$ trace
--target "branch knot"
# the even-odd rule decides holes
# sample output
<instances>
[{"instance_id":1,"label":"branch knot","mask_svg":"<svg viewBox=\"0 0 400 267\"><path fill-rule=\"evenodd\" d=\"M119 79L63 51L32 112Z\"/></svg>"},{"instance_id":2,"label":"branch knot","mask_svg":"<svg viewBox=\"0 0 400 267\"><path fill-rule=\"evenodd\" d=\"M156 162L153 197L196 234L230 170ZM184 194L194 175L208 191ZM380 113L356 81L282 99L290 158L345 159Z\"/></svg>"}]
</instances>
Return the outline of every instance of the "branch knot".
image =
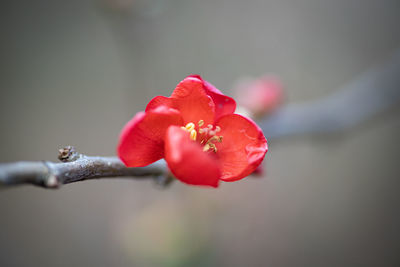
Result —
<instances>
[{"instance_id":1,"label":"branch knot","mask_svg":"<svg viewBox=\"0 0 400 267\"><path fill-rule=\"evenodd\" d=\"M71 162L77 160L79 157L79 152L78 154L73 146L67 146L59 150L59 152L58 159L63 162Z\"/></svg>"}]
</instances>

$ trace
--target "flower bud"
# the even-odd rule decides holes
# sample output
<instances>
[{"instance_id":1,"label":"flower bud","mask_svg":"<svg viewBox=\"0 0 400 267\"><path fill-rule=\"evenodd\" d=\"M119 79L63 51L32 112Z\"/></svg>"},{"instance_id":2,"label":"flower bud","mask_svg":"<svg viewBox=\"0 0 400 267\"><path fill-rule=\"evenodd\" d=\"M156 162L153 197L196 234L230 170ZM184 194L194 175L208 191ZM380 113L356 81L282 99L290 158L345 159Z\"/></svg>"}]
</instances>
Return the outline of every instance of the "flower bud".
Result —
<instances>
[{"instance_id":1,"label":"flower bud","mask_svg":"<svg viewBox=\"0 0 400 267\"><path fill-rule=\"evenodd\" d=\"M279 79L275 77L266 75L256 79L248 78L238 82L235 87L235 93L237 101L241 109L245 110L249 113L255 118L258 118L262 116L268 115L278 108L282 104L284 96L283 91L283 87Z\"/></svg>"}]
</instances>

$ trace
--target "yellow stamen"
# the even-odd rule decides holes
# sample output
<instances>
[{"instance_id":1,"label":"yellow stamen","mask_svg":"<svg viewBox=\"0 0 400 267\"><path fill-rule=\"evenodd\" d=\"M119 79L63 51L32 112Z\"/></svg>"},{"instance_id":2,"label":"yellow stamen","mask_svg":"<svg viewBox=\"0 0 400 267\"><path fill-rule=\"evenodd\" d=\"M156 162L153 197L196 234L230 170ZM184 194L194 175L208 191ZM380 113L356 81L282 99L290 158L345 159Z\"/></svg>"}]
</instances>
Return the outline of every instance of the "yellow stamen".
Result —
<instances>
[{"instance_id":1,"label":"yellow stamen","mask_svg":"<svg viewBox=\"0 0 400 267\"><path fill-rule=\"evenodd\" d=\"M215 153L217 152L217 148L215 144L210 141L212 141L211 139L208 141L207 142L203 148L203 151L206 152L210 150L213 150L211 151Z\"/></svg>"},{"instance_id":2,"label":"yellow stamen","mask_svg":"<svg viewBox=\"0 0 400 267\"><path fill-rule=\"evenodd\" d=\"M210 145L207 143L203 148L204 153L205 152L209 150L210 149Z\"/></svg>"},{"instance_id":3,"label":"yellow stamen","mask_svg":"<svg viewBox=\"0 0 400 267\"><path fill-rule=\"evenodd\" d=\"M191 122L187 124L186 123L185 129L186 127L186 130L190 132L195 128L195 124Z\"/></svg>"},{"instance_id":4,"label":"yellow stamen","mask_svg":"<svg viewBox=\"0 0 400 267\"><path fill-rule=\"evenodd\" d=\"M213 130L214 126L212 124L208 124L206 127L200 128L200 127L204 126L204 120L199 120L198 123L198 132L197 134L196 125L192 122L187 123L184 127L180 127L185 131L189 132L191 140L196 141L197 139L197 135L198 133L201 134L200 140L199 140L201 145L205 145L203 147L203 151L206 152L211 150L211 151L215 153L217 152L217 148L215 143L218 142L218 143L222 142L223 137L216 134L222 130L219 126L215 126L215 129Z\"/></svg>"},{"instance_id":5,"label":"yellow stamen","mask_svg":"<svg viewBox=\"0 0 400 267\"><path fill-rule=\"evenodd\" d=\"M218 142L222 142L223 137L221 136L213 136L207 141L210 142L217 141Z\"/></svg>"},{"instance_id":6,"label":"yellow stamen","mask_svg":"<svg viewBox=\"0 0 400 267\"><path fill-rule=\"evenodd\" d=\"M190 139L194 141L196 141L197 135L197 131L193 129L193 130L190 131Z\"/></svg>"},{"instance_id":7,"label":"yellow stamen","mask_svg":"<svg viewBox=\"0 0 400 267\"><path fill-rule=\"evenodd\" d=\"M217 146L216 148L215 144L211 143L209 144L211 148L213 151L213 152L217 152Z\"/></svg>"},{"instance_id":8,"label":"yellow stamen","mask_svg":"<svg viewBox=\"0 0 400 267\"><path fill-rule=\"evenodd\" d=\"M214 136L211 137L208 141L208 142L217 141L219 140L219 137L214 135Z\"/></svg>"}]
</instances>

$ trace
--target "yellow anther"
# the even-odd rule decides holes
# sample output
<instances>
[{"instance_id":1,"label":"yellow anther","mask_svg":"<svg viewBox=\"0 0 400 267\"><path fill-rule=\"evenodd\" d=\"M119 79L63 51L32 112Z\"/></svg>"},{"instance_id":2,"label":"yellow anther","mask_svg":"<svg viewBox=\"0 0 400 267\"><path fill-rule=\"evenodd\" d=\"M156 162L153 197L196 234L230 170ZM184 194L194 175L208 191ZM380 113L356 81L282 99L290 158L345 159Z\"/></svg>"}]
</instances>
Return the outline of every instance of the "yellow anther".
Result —
<instances>
[{"instance_id":1,"label":"yellow anther","mask_svg":"<svg viewBox=\"0 0 400 267\"><path fill-rule=\"evenodd\" d=\"M215 144L211 143L209 143L209 145L211 149L213 152L217 152L217 148L216 148Z\"/></svg>"},{"instance_id":2,"label":"yellow anther","mask_svg":"<svg viewBox=\"0 0 400 267\"><path fill-rule=\"evenodd\" d=\"M222 140L223 139L219 136L215 136L215 135L211 137L208 141L209 142L218 141L216 142L221 142Z\"/></svg>"},{"instance_id":3,"label":"yellow anther","mask_svg":"<svg viewBox=\"0 0 400 267\"><path fill-rule=\"evenodd\" d=\"M190 131L190 139L194 141L196 141L197 135L197 131L193 129L193 130Z\"/></svg>"},{"instance_id":4,"label":"yellow anther","mask_svg":"<svg viewBox=\"0 0 400 267\"><path fill-rule=\"evenodd\" d=\"M186 130L190 132L195 128L195 124L191 122L187 124L186 123L185 129L186 127Z\"/></svg>"},{"instance_id":5,"label":"yellow anther","mask_svg":"<svg viewBox=\"0 0 400 267\"><path fill-rule=\"evenodd\" d=\"M205 152L209 150L210 149L210 145L207 143L203 148L204 153Z\"/></svg>"},{"instance_id":6,"label":"yellow anther","mask_svg":"<svg viewBox=\"0 0 400 267\"><path fill-rule=\"evenodd\" d=\"M217 133L221 131L221 130L220 126L215 126L215 127L211 124L206 125L208 126L203 127L205 124L204 120L199 120L197 124L198 130L196 130L196 125L192 122L187 123L184 127L180 127L185 131L189 132L190 139L194 141L197 141L197 133L201 134L200 138L199 136L199 141L201 145L205 145L203 147L203 151L208 152L206 151L211 151L215 153L217 152L217 148L215 144L217 141L218 143L222 142L223 137L222 136L218 136Z\"/></svg>"},{"instance_id":7,"label":"yellow anther","mask_svg":"<svg viewBox=\"0 0 400 267\"><path fill-rule=\"evenodd\" d=\"M210 150L212 150L214 153L217 152L217 147L215 146L216 145L208 141L203 148L203 151L206 152Z\"/></svg>"}]
</instances>

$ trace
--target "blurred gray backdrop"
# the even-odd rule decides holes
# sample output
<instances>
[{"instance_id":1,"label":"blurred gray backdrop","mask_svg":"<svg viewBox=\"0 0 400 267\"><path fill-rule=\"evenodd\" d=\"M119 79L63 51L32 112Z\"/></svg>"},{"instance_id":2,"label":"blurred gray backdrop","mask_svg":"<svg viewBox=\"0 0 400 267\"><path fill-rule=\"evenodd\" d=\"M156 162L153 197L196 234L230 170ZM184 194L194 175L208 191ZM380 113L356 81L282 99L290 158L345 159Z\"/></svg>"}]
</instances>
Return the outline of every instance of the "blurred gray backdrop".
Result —
<instances>
[{"instance_id":1,"label":"blurred gray backdrop","mask_svg":"<svg viewBox=\"0 0 400 267\"><path fill-rule=\"evenodd\" d=\"M198 1L176 0L101 0L95 1L24 0L2 2L0 12L1 41L0 80L0 161L35 160L56 160L57 149L65 145L74 145L81 152L91 155L114 155L120 129L137 112L144 109L147 102L156 95L169 95L177 83L190 73L198 73L229 95L236 80L248 75L257 76L267 73L278 74L285 85L288 103L308 101L328 95L366 69L387 59L400 45L400 1L346 0L329 1L313 0L290 1L274 0L208 0ZM147 181L120 179L96 180L72 184L55 191L26 186L0 191L0 266L400 266L399 164L400 108L395 108L348 133L332 136L306 137L269 141L270 150L264 162L266 171L263 178L247 178L239 182L225 183L217 190L192 187L177 182L164 191Z\"/></svg>"}]
</instances>

